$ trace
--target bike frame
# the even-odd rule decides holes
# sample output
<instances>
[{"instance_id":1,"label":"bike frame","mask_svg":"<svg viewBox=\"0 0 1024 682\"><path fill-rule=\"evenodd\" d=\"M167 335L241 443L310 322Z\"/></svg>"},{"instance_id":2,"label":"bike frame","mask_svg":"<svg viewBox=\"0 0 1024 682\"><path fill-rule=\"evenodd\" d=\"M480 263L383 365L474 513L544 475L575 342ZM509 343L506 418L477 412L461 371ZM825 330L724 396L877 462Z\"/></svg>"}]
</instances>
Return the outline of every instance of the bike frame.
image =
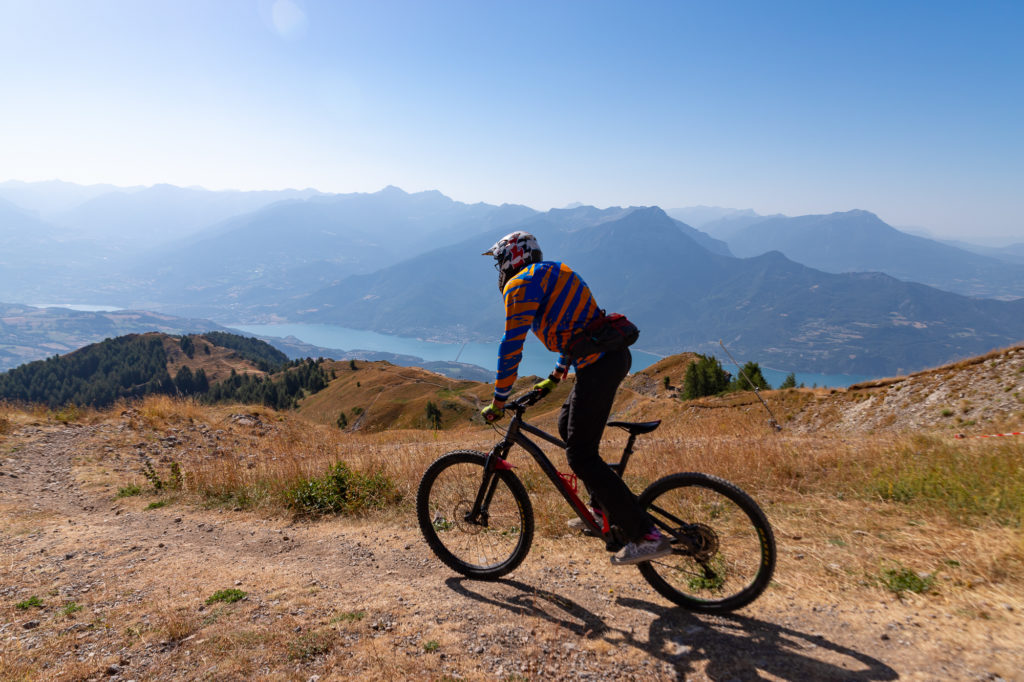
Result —
<instances>
[{"instance_id":1,"label":"bike frame","mask_svg":"<svg viewBox=\"0 0 1024 682\"><path fill-rule=\"evenodd\" d=\"M574 474L561 474L540 447L527 437L525 433L534 435L564 450L568 446L562 440L524 421L523 415L529 402L511 402L506 407L513 415L504 438L493 447L486 460L482 482L473 506L465 519L471 523L486 522L486 514L483 510L488 508L497 487L498 481L495 472L502 469L512 470L514 466L507 461L512 446L518 445L529 453L562 496L591 531L608 542L612 540L607 514L604 515L604 522L600 525L591 513L589 507L581 501L577 493L576 478ZM632 451L636 436L631 433L619 463L608 465L621 477Z\"/></svg>"}]
</instances>

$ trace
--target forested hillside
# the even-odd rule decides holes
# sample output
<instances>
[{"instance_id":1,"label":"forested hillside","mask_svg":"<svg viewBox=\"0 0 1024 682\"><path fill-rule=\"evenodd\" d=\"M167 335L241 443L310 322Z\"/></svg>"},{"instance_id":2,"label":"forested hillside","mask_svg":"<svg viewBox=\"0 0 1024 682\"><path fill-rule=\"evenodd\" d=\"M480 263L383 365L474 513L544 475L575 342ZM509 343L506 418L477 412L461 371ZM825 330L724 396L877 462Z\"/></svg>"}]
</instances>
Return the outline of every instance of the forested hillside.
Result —
<instances>
[{"instance_id":1,"label":"forested hillside","mask_svg":"<svg viewBox=\"0 0 1024 682\"><path fill-rule=\"evenodd\" d=\"M120 399L140 398L152 394L194 396L205 403L236 402L260 404L279 409L294 407L301 397L318 391L327 385L328 379L321 362L310 359L290 362L285 355L262 341L230 334L217 332L212 334L175 337L157 333L126 335L88 346L72 353L26 364L0 375L0 399L58 407L69 404L105 407Z\"/></svg>"}]
</instances>

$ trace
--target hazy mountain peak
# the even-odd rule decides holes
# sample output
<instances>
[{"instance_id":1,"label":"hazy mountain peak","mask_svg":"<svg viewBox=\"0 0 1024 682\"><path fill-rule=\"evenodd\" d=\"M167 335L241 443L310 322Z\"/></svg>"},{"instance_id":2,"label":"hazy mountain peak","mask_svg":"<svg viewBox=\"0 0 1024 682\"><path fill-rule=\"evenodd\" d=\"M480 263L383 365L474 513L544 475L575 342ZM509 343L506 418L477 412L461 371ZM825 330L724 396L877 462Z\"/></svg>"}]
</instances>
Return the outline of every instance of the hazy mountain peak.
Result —
<instances>
[{"instance_id":1,"label":"hazy mountain peak","mask_svg":"<svg viewBox=\"0 0 1024 682\"><path fill-rule=\"evenodd\" d=\"M706 224L721 220L730 220L739 218L754 219L762 217L751 209L741 209L713 206L698 205L689 207L667 209L667 214L674 218L694 227L702 229Z\"/></svg>"},{"instance_id":2,"label":"hazy mountain peak","mask_svg":"<svg viewBox=\"0 0 1024 682\"><path fill-rule=\"evenodd\" d=\"M884 222L875 214L873 212L862 209L852 209L847 211L840 211L834 212L829 215L836 216L843 216L855 219L869 219L880 222Z\"/></svg>"}]
</instances>

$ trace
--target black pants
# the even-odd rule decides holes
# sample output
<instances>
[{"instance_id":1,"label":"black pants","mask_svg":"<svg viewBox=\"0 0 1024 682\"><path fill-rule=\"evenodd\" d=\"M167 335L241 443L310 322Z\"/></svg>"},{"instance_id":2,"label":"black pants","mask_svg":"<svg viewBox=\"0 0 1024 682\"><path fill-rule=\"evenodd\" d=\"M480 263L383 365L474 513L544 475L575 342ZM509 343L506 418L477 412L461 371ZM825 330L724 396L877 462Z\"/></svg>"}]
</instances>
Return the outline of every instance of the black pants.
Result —
<instances>
[{"instance_id":1,"label":"black pants","mask_svg":"<svg viewBox=\"0 0 1024 682\"><path fill-rule=\"evenodd\" d=\"M616 524L630 541L639 539L651 528L651 521L639 505L637 499L624 482L600 457L599 444L619 385L631 368L631 355L628 349L606 353L598 362L577 372L575 384L560 411L558 425L560 436L567 444L567 457L569 466L609 515L610 522Z\"/></svg>"}]
</instances>

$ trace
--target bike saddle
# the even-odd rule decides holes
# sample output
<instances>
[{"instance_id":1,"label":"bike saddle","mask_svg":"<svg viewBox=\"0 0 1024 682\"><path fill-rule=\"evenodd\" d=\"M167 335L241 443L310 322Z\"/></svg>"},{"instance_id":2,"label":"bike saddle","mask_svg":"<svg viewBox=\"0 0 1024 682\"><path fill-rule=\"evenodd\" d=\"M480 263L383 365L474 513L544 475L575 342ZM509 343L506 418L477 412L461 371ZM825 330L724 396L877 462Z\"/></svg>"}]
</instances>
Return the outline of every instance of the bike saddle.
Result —
<instances>
[{"instance_id":1,"label":"bike saddle","mask_svg":"<svg viewBox=\"0 0 1024 682\"><path fill-rule=\"evenodd\" d=\"M632 435L638 435L651 432L657 428L660 424L661 420L635 423L631 422L623 422L617 421L607 422L607 426L618 427L623 429Z\"/></svg>"}]
</instances>

